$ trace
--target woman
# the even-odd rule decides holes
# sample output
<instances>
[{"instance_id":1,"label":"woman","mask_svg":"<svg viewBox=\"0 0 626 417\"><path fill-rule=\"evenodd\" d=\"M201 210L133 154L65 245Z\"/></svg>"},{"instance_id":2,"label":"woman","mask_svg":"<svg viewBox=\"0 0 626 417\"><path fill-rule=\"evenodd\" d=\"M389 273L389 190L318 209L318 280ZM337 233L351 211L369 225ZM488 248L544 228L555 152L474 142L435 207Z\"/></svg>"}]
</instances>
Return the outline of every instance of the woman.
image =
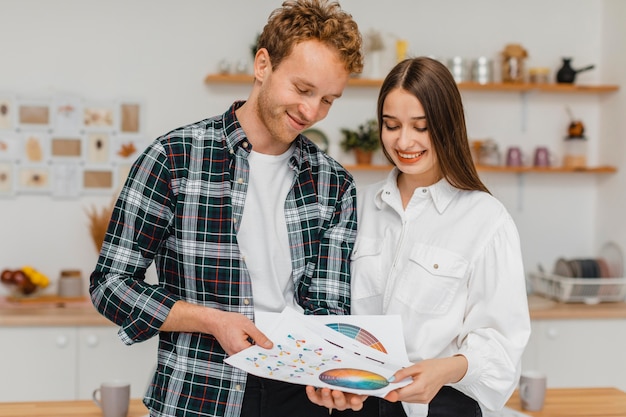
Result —
<instances>
[{"instance_id":1,"label":"woman","mask_svg":"<svg viewBox=\"0 0 626 417\"><path fill-rule=\"evenodd\" d=\"M387 394L386 400L371 398L366 401L360 415L385 416L481 416L481 409L501 409L516 387L521 369L521 357L531 332L518 232L512 219L502 204L492 196L477 175L469 148L461 96L448 68L433 59L421 57L403 61L395 66L383 82L378 101L379 132L385 155L395 167L385 181L365 187L358 195L358 234L352 257L352 314L401 314L407 352L413 365L398 371L394 379L413 378L412 384ZM317 404L331 408L359 410L364 397L308 388L309 398Z\"/></svg>"}]
</instances>

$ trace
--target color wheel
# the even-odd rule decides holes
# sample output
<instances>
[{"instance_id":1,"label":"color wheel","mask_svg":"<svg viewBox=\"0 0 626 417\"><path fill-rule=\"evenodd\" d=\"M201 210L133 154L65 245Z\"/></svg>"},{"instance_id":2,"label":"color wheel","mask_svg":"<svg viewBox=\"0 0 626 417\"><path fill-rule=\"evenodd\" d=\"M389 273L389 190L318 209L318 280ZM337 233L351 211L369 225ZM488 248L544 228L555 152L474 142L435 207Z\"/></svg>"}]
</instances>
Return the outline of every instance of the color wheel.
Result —
<instances>
[{"instance_id":1,"label":"color wheel","mask_svg":"<svg viewBox=\"0 0 626 417\"><path fill-rule=\"evenodd\" d=\"M325 325L332 329L341 333L346 336L356 340L361 343L367 346L371 347L384 353L388 353L387 352L383 345L376 337L366 330L362 328L355 325L344 323L329 323Z\"/></svg>"}]
</instances>

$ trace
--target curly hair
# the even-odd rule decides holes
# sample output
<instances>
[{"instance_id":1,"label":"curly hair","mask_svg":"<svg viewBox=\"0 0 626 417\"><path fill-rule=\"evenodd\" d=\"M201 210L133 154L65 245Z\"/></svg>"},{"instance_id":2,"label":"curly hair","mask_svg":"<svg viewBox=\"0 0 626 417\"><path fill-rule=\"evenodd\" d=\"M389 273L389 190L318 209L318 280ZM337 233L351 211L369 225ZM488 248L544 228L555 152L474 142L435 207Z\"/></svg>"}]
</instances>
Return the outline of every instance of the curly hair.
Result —
<instances>
[{"instance_id":1,"label":"curly hair","mask_svg":"<svg viewBox=\"0 0 626 417\"><path fill-rule=\"evenodd\" d=\"M257 49L266 48L269 54L273 68L277 68L285 57L290 54L294 45L304 41L314 39L336 49L348 73L361 73L363 66L363 58L361 50L362 38L357 25L352 16L341 9L339 3L325 0L289 0L282 3L282 7L275 10L270 14L268 21L258 39Z\"/></svg>"},{"instance_id":2,"label":"curly hair","mask_svg":"<svg viewBox=\"0 0 626 417\"><path fill-rule=\"evenodd\" d=\"M427 57L418 57L401 61L392 69L383 82L379 95L377 107L377 114L379 122L379 135L382 129L382 111L385 100L389 93L397 88L402 89L414 95L422 105L424 109L430 138L435 151L442 174L452 185L460 189L471 190L489 191L479 178L472 159L468 139L462 99L456 83L448 69L438 61ZM389 161L394 163L385 150L385 155Z\"/></svg>"}]
</instances>

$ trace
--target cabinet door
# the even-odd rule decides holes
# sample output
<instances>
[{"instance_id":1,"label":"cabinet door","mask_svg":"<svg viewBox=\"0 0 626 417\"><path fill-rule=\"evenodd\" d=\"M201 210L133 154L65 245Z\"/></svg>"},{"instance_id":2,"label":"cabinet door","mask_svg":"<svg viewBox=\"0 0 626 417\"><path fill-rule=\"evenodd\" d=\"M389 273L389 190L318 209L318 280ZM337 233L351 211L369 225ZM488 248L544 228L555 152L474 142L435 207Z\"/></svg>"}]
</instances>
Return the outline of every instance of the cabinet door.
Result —
<instances>
[{"instance_id":1,"label":"cabinet door","mask_svg":"<svg viewBox=\"0 0 626 417\"><path fill-rule=\"evenodd\" d=\"M0 401L30 401L73 400L75 396L76 370L76 329L68 327L5 327L0 329Z\"/></svg>"},{"instance_id":2,"label":"cabinet door","mask_svg":"<svg viewBox=\"0 0 626 417\"><path fill-rule=\"evenodd\" d=\"M533 330L536 344L533 351L527 352L536 355L536 361L532 364L538 369L547 373L549 387L616 387L626 391L626 319L590 319L588 320L551 320L533 321ZM529 369L526 363L524 368Z\"/></svg>"},{"instance_id":3,"label":"cabinet door","mask_svg":"<svg viewBox=\"0 0 626 417\"><path fill-rule=\"evenodd\" d=\"M83 327L79 329L78 386L78 399L90 399L94 390L103 382L111 380L125 380L131 384L131 397L136 398L143 398L157 361L157 338L129 346L125 345L119 338L117 334L117 326L102 326L100 327Z\"/></svg>"}]
</instances>

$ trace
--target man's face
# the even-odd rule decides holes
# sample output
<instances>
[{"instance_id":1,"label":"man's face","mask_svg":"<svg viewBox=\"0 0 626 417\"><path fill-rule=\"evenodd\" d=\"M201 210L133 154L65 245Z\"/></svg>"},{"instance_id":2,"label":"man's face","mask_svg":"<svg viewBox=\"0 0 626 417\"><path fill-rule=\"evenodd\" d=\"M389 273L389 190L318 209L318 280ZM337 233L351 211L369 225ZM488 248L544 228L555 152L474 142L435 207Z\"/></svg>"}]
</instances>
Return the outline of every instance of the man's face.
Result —
<instances>
[{"instance_id":1,"label":"man's face","mask_svg":"<svg viewBox=\"0 0 626 417\"><path fill-rule=\"evenodd\" d=\"M344 66L335 50L315 40L308 40L295 45L291 53L283 59L278 68L267 69L259 93L256 111L259 118L273 139L286 144L293 142L297 135L317 122L325 118L334 100L341 96L349 78L349 73Z\"/></svg>"}]
</instances>

